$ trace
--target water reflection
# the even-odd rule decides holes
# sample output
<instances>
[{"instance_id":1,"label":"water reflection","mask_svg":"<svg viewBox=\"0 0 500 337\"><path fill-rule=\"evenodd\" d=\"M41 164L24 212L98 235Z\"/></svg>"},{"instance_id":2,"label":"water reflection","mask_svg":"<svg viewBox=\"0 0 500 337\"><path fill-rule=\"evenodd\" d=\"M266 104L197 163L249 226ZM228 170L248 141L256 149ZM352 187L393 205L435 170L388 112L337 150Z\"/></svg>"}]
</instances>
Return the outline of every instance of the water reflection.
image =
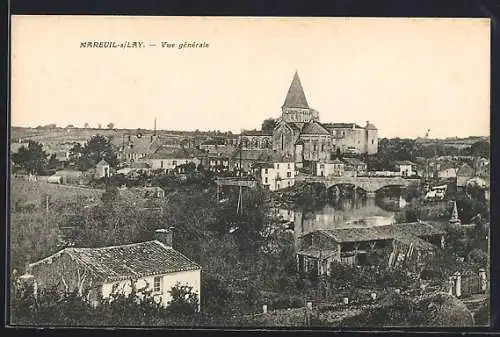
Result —
<instances>
[{"instance_id":1,"label":"water reflection","mask_svg":"<svg viewBox=\"0 0 500 337\"><path fill-rule=\"evenodd\" d=\"M360 199L348 198L340 198L332 201L320 210L305 213L299 210L295 210L294 215L294 233L296 238L316 230L324 230L342 228L369 227L387 225L395 222L395 213L387 210L379 206L374 198L364 198Z\"/></svg>"}]
</instances>

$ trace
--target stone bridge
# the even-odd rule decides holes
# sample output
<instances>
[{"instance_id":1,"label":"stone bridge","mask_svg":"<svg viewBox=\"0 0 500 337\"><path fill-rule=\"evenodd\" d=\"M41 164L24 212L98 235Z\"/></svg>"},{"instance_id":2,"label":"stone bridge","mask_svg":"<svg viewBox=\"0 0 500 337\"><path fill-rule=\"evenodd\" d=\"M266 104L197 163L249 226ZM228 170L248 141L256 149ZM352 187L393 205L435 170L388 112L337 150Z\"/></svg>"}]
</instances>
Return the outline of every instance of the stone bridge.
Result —
<instances>
[{"instance_id":1,"label":"stone bridge","mask_svg":"<svg viewBox=\"0 0 500 337\"><path fill-rule=\"evenodd\" d=\"M366 176L348 177L324 177L311 176L302 178L305 183L322 183L326 185L327 189L336 185L353 185L354 187L362 189L368 193L374 193L382 188L392 186L398 186L407 187L410 185L418 184L420 180L418 179L407 179L399 177L370 177Z\"/></svg>"}]
</instances>

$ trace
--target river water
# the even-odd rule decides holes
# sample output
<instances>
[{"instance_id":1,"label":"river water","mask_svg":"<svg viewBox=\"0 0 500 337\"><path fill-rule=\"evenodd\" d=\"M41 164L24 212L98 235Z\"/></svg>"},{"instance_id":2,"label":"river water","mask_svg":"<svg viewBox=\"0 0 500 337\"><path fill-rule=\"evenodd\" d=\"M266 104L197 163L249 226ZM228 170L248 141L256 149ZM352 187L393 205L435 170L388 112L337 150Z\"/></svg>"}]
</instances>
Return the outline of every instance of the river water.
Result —
<instances>
[{"instance_id":1,"label":"river water","mask_svg":"<svg viewBox=\"0 0 500 337\"><path fill-rule=\"evenodd\" d=\"M317 230L323 230L343 228L365 227L380 226L391 224L395 222L395 213L379 206L374 198L355 199L351 198L341 198L335 201L332 201L319 210L305 213L299 210L293 211L294 232L297 237Z\"/></svg>"}]
</instances>

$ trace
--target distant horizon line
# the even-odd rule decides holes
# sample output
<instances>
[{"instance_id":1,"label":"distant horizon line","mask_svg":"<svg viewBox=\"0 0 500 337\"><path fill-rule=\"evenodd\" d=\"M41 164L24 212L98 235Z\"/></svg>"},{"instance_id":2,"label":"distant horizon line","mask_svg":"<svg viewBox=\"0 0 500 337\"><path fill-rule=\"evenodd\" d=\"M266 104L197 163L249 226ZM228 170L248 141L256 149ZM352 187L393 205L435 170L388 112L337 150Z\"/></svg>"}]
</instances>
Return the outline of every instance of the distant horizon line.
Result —
<instances>
[{"instance_id":1,"label":"distant horizon line","mask_svg":"<svg viewBox=\"0 0 500 337\"><path fill-rule=\"evenodd\" d=\"M490 135L470 135L461 137L455 136L435 137L431 137L427 138L422 136L412 137L390 136L392 137L377 137L380 139L386 138L389 139L417 139L440 140L466 139L475 138L490 138ZM74 127L60 126L56 125L55 129L73 129L90 130L113 131L145 131L154 132L154 129L144 128L108 128L104 127L98 128L99 127L94 127L72 126ZM156 129L157 132L167 132L190 133L198 132L203 133L216 133L225 134L230 133L234 135L238 135L241 133L228 130L224 131L220 130L203 130L199 129L191 130L178 130L174 129L170 130L166 129ZM37 129L39 127L27 126L17 126L11 125L11 128L33 129ZM241 129L241 131L245 131L258 130L255 128L253 129ZM49 129L44 124L41 129Z\"/></svg>"}]
</instances>

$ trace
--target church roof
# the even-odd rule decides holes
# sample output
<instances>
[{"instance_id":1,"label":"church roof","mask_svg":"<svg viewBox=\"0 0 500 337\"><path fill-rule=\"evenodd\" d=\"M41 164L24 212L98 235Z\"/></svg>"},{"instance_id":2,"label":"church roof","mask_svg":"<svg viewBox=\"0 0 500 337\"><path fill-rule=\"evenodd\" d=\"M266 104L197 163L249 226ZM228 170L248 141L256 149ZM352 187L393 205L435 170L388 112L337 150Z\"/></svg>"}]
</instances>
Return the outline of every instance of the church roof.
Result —
<instances>
[{"instance_id":1,"label":"church roof","mask_svg":"<svg viewBox=\"0 0 500 337\"><path fill-rule=\"evenodd\" d=\"M282 108L301 108L308 109L309 107L302 86L300 79L297 72L295 72L294 76L289 89Z\"/></svg>"},{"instance_id":2,"label":"church roof","mask_svg":"<svg viewBox=\"0 0 500 337\"><path fill-rule=\"evenodd\" d=\"M311 121L303 127L301 134L308 135L328 135L330 134L321 124L314 121Z\"/></svg>"},{"instance_id":3,"label":"church roof","mask_svg":"<svg viewBox=\"0 0 500 337\"><path fill-rule=\"evenodd\" d=\"M368 121L367 122L367 123L365 127L365 129L370 130L377 130L377 129L374 124L373 124Z\"/></svg>"}]
</instances>

